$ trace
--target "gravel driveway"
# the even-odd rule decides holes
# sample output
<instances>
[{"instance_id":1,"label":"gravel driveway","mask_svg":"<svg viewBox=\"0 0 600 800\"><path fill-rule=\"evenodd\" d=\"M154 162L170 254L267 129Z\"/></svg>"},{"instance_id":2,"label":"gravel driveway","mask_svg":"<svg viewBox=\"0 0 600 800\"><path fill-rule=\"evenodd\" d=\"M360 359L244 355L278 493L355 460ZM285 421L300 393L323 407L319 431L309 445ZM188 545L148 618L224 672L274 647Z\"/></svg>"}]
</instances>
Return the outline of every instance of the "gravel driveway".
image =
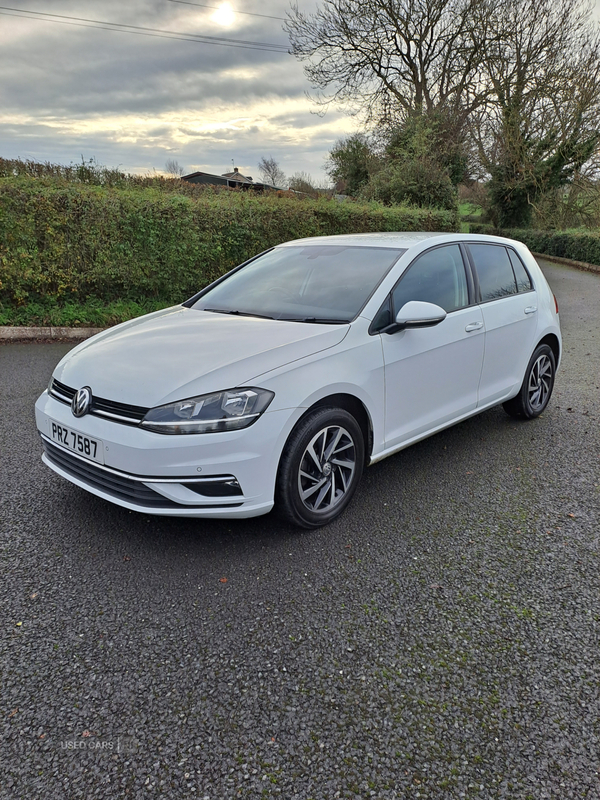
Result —
<instances>
[{"instance_id":1,"label":"gravel driveway","mask_svg":"<svg viewBox=\"0 0 600 800\"><path fill-rule=\"evenodd\" d=\"M550 408L536 421L519 424L495 408L368 469L352 508L332 525L317 531L298 533L271 516L233 523L151 518L110 505L74 487L42 466L32 407L67 344L8 344L0 347L0 525L3 623L0 649L2 732L0 797L9 799L171 798L329 800L336 798L600 798L600 469L600 276L546 263L543 268L559 300L566 350Z\"/></svg>"}]
</instances>

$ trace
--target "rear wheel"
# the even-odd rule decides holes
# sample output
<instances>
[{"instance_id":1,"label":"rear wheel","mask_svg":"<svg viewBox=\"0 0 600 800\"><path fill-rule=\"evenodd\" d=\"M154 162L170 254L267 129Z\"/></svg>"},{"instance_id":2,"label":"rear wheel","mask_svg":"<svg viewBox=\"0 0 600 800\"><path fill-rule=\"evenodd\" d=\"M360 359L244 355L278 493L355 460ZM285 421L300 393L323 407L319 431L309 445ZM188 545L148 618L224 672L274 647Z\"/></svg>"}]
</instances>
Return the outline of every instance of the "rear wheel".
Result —
<instances>
[{"instance_id":1,"label":"rear wheel","mask_svg":"<svg viewBox=\"0 0 600 800\"><path fill-rule=\"evenodd\" d=\"M318 408L302 420L290 436L281 459L278 476L276 500L278 511L289 521L303 528L316 528L332 521L346 508L353 496L361 476L364 462L364 442L362 432L355 418L345 410L337 408Z\"/></svg>"},{"instance_id":2,"label":"rear wheel","mask_svg":"<svg viewBox=\"0 0 600 800\"><path fill-rule=\"evenodd\" d=\"M554 354L551 348L545 344L539 346L532 356L528 365L523 383L517 396L503 404L504 410L511 416L522 419L532 419L539 416L545 409L550 399L554 383L556 367Z\"/></svg>"}]
</instances>

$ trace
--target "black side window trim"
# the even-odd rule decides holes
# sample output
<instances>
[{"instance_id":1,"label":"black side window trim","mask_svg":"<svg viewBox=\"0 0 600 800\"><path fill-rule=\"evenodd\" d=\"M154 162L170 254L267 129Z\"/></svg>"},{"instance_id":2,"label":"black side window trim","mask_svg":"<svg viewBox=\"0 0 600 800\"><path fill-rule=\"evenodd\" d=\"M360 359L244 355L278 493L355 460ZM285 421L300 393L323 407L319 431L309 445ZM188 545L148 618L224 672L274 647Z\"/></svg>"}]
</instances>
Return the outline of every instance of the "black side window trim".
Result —
<instances>
[{"instance_id":1,"label":"black side window trim","mask_svg":"<svg viewBox=\"0 0 600 800\"><path fill-rule=\"evenodd\" d=\"M477 275L470 258L470 254L468 249L462 241L459 244L467 278L469 303L467 307L478 304L479 290Z\"/></svg>"},{"instance_id":2,"label":"black side window trim","mask_svg":"<svg viewBox=\"0 0 600 800\"><path fill-rule=\"evenodd\" d=\"M476 270L471 252L468 244L463 242L461 246L463 250L463 257L466 256L466 260L469 266L469 271L473 285L473 304L481 305L481 292L478 275Z\"/></svg>"},{"instance_id":3,"label":"black side window trim","mask_svg":"<svg viewBox=\"0 0 600 800\"><path fill-rule=\"evenodd\" d=\"M535 284L532 277L523 261L516 250L512 246L502 243L473 241L471 242L464 242L460 244L465 250L473 277L475 290L476 303L481 305L528 293L536 291ZM501 298L493 298L489 300L483 301L481 297L481 291L479 283L478 276L470 248L470 245L478 245L485 244L504 247L509 255L509 260L515 281L517 292ZM522 265L529 278L531 286L529 290L522 292L518 292L518 284L510 256L511 251Z\"/></svg>"}]
</instances>

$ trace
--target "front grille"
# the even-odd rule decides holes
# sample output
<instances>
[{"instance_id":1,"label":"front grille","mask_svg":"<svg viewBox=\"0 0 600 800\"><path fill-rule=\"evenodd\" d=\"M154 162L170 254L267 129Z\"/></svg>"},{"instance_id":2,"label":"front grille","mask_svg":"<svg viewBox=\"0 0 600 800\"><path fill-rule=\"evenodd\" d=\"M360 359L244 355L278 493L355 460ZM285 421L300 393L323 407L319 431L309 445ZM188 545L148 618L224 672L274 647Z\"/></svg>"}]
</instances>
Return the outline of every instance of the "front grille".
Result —
<instances>
[{"instance_id":1,"label":"front grille","mask_svg":"<svg viewBox=\"0 0 600 800\"><path fill-rule=\"evenodd\" d=\"M80 458L42 438L44 448L46 456L50 461L72 476L77 478L91 487L96 488L118 499L127 501L137 505L149 508L191 508L195 507L177 503L147 487L139 480L134 480L120 473L109 471L92 462ZM201 508L218 508L239 507L243 503L232 503L212 506L202 505ZM148 481L153 480L149 476Z\"/></svg>"},{"instance_id":2,"label":"front grille","mask_svg":"<svg viewBox=\"0 0 600 800\"><path fill-rule=\"evenodd\" d=\"M97 397L92 394L92 403L88 413L97 416L110 419L115 422L123 424L138 425L149 410L148 408L121 403ZM77 390L53 379L50 391L51 396L60 401L66 404L70 404Z\"/></svg>"},{"instance_id":3,"label":"front grille","mask_svg":"<svg viewBox=\"0 0 600 800\"><path fill-rule=\"evenodd\" d=\"M53 378L51 386L51 393L55 398L60 400L63 402L71 402L76 392L76 390L65 385Z\"/></svg>"}]
</instances>

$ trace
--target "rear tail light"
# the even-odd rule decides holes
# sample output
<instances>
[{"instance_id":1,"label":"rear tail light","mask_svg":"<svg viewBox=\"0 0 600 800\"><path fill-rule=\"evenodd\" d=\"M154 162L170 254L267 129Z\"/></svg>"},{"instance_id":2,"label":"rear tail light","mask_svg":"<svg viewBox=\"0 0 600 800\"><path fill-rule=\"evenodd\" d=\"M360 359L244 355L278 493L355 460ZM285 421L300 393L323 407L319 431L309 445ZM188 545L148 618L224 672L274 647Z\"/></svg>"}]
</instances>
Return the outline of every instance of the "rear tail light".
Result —
<instances>
[{"instance_id":1,"label":"rear tail light","mask_svg":"<svg viewBox=\"0 0 600 800\"><path fill-rule=\"evenodd\" d=\"M556 296L553 294L554 301L555 305L556 314L558 315L559 314L559 310L558 303Z\"/></svg>"}]
</instances>

